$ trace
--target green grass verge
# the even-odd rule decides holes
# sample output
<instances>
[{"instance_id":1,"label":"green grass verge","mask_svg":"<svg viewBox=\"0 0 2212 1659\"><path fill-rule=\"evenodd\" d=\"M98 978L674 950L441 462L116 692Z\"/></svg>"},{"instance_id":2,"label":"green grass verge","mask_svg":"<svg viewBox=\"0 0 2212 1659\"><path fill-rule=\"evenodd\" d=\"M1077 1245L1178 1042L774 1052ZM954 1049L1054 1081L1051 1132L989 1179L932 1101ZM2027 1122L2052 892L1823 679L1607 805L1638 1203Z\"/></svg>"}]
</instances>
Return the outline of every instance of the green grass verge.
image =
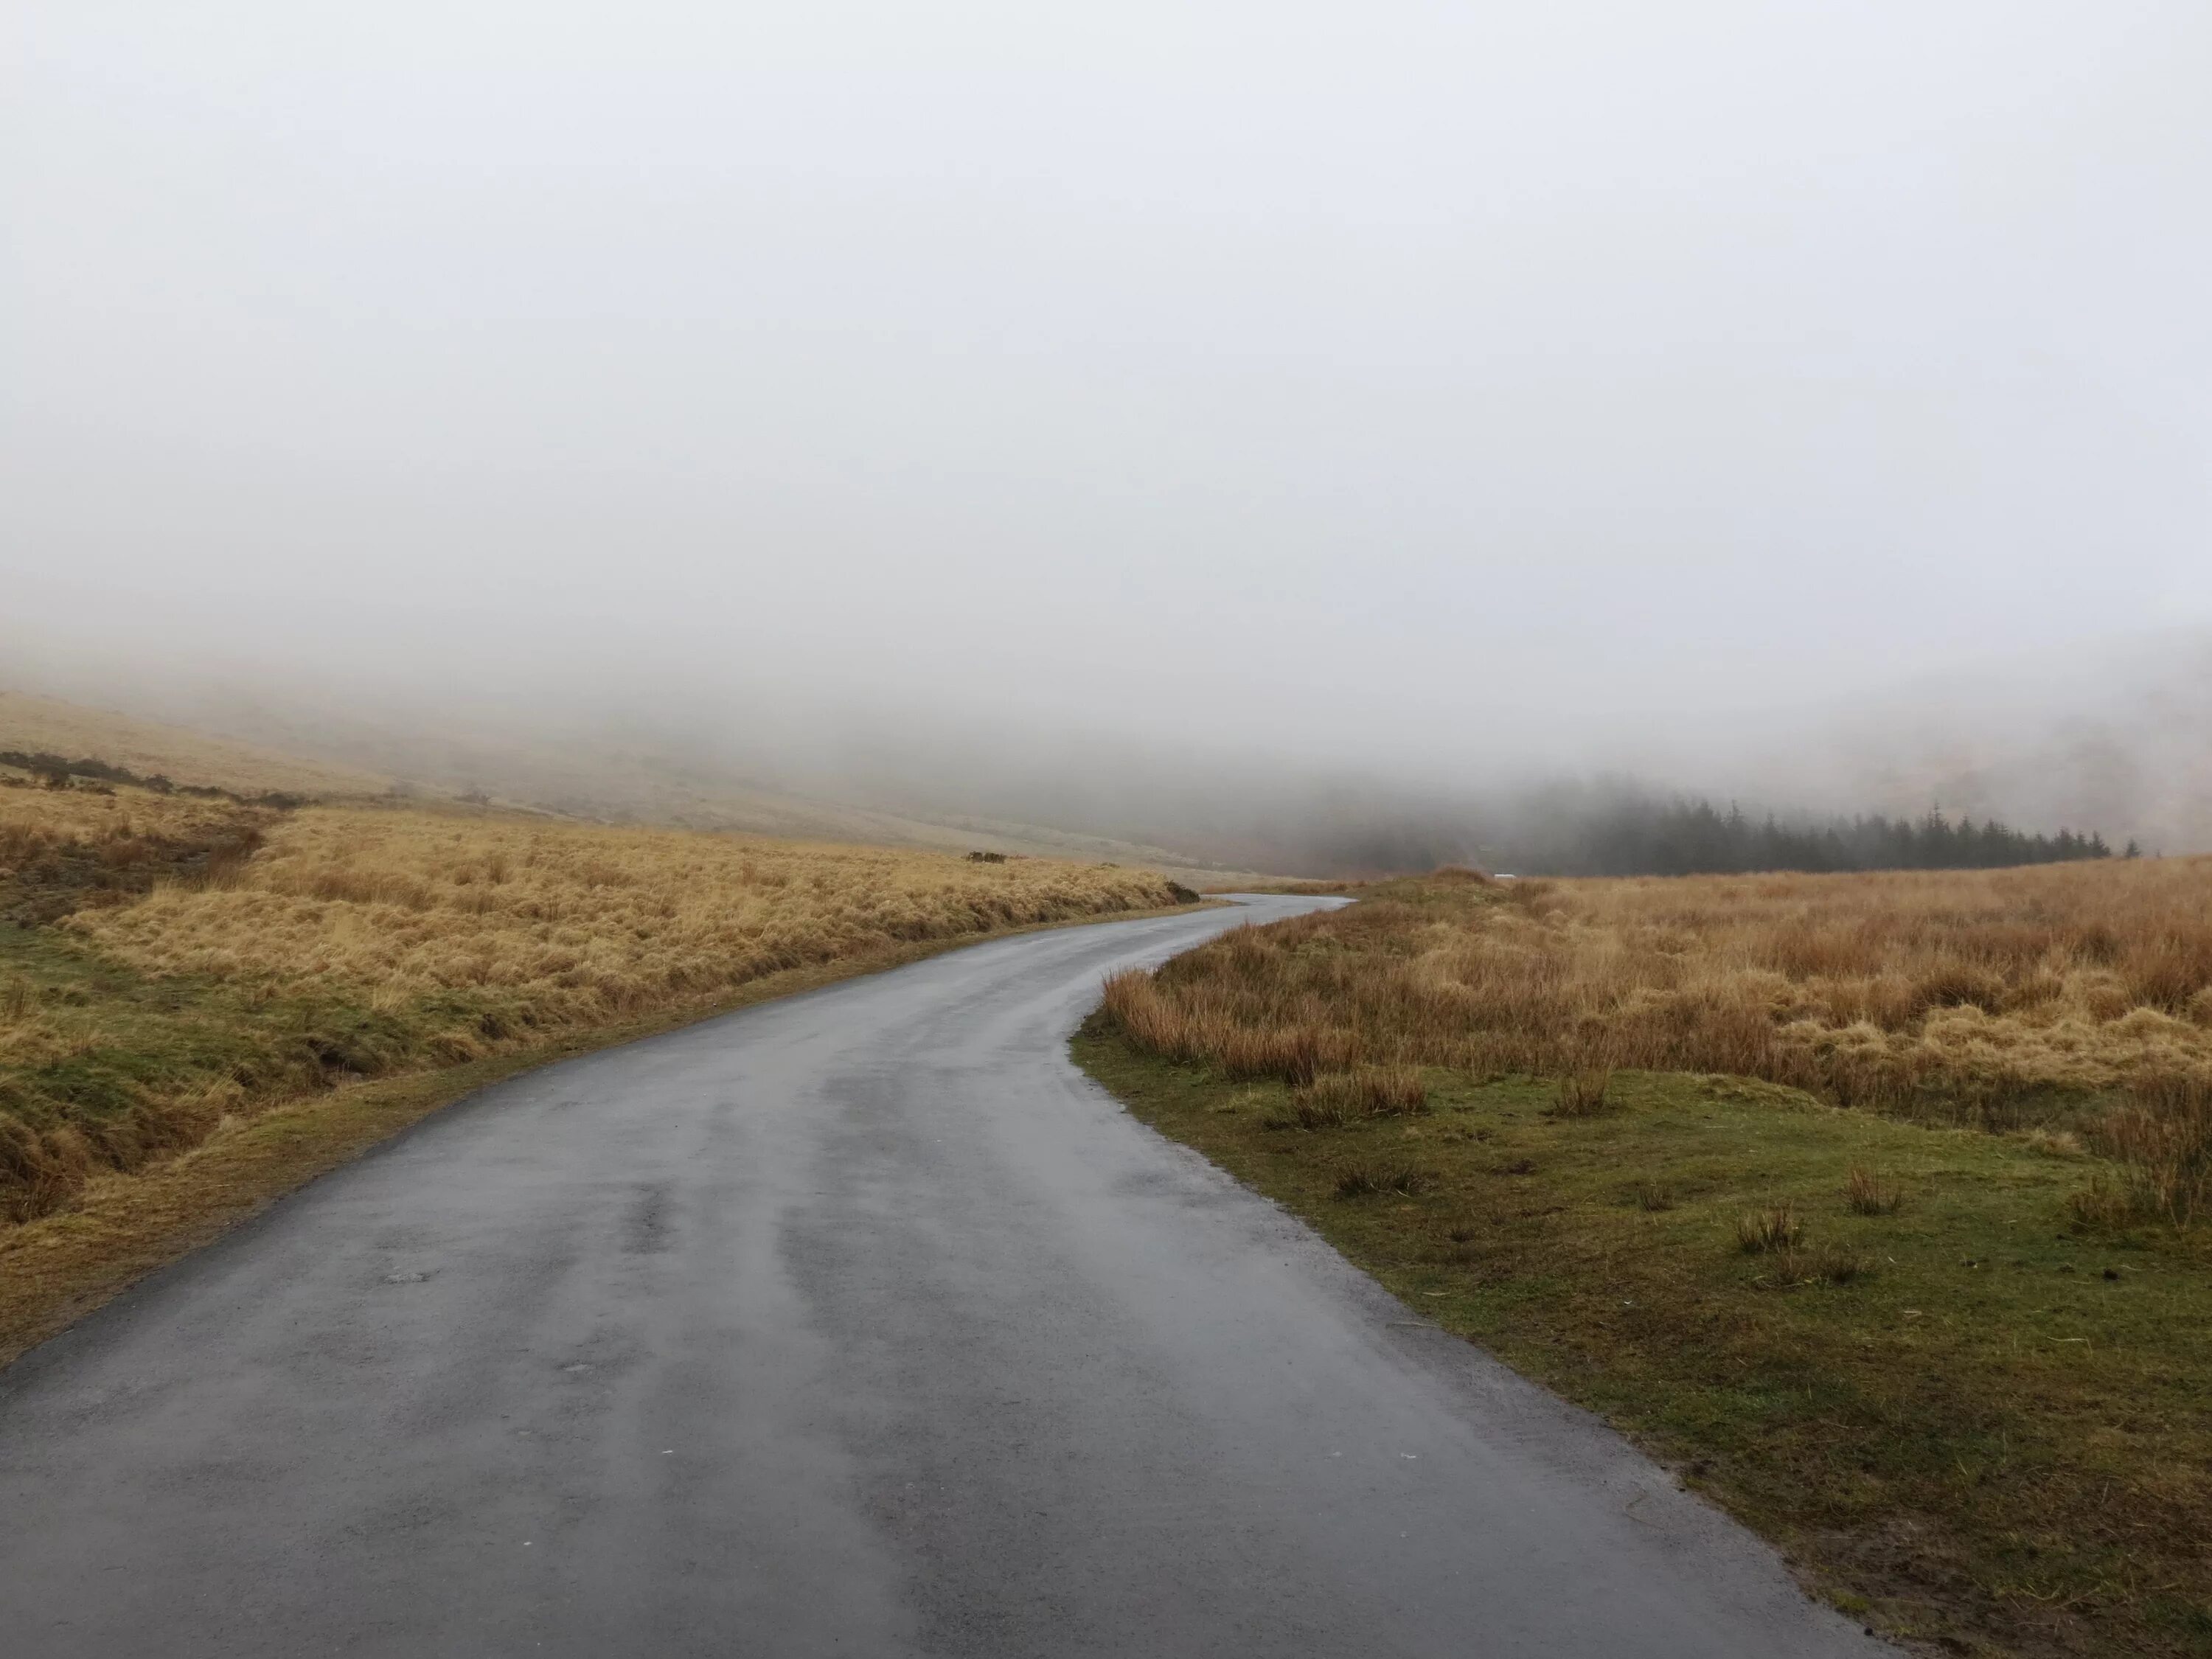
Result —
<instances>
[{"instance_id":1,"label":"green grass verge","mask_svg":"<svg viewBox=\"0 0 2212 1659\"><path fill-rule=\"evenodd\" d=\"M131 971L52 930L0 926L0 985L25 984L39 1009L67 1011L86 1033L68 1052L24 1059L9 1048L9 1026L0 1023L0 1127L9 1117L39 1128L60 1121L125 1153L123 1169L97 1173L56 1212L0 1229L0 1366L109 1299L148 1272L219 1236L278 1198L465 1094L537 1066L677 1028L697 1020L1011 934L1188 912L1188 905L882 945L837 960L769 975L721 996L691 1000L587 1028L533 1031L512 1002L493 996L419 1000L383 1010L350 1002L331 988L284 990ZM225 1084L235 1093L233 1107L185 1150L165 1143L164 1117L147 1105ZM463 1059L441 1042L458 1028L496 1051Z\"/></svg>"},{"instance_id":2,"label":"green grass verge","mask_svg":"<svg viewBox=\"0 0 2212 1659\"><path fill-rule=\"evenodd\" d=\"M2075 1231L2065 1201L2100 1168L2094 1160L1976 1131L1930 1127L1825 1106L1790 1090L1741 1080L1625 1073L1595 1116L1557 1116L1553 1085L1428 1074L1430 1114L1312 1130L1290 1127L1281 1085L1231 1082L1136 1052L1096 1016L1073 1042L1075 1059L1144 1121L1291 1210L1413 1308L1609 1421L1785 1552L1811 1589L1877 1628L1949 1652L2095 1656L2212 1654L2212 1262L2203 1243L2164 1231L2117 1237ZM1745 1218L1784 1206L1802 1237L1781 1255L1745 1248ZM1893 1212L1859 1214L1846 1200L1852 1170L1878 1173L1900 1200Z\"/></svg>"},{"instance_id":3,"label":"green grass verge","mask_svg":"<svg viewBox=\"0 0 2212 1659\"><path fill-rule=\"evenodd\" d=\"M26 1041L21 1026L0 1025L0 1036L18 1039L0 1049L0 1109L37 1130L66 1124L94 1139L138 1129L158 1151L160 1137L142 1109L210 1091L245 1101L463 1058L479 1058L493 1045L528 1034L527 1013L515 999L455 993L374 1008L327 986L281 987L262 978L230 982L190 975L151 976L108 960L65 933L0 924L0 980L52 1022L66 1024L68 1041ZM457 1038L473 1046L466 1054L454 1051Z\"/></svg>"}]
</instances>

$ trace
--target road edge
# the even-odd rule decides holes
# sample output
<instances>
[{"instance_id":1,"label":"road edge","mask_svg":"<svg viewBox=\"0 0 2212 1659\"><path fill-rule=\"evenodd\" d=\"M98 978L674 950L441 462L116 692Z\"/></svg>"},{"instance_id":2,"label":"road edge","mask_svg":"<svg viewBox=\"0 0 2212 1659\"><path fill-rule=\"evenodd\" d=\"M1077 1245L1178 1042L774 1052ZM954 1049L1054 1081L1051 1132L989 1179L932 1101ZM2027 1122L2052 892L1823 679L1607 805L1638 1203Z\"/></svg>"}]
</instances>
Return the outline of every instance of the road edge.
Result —
<instances>
[{"instance_id":1,"label":"road edge","mask_svg":"<svg viewBox=\"0 0 2212 1659\"><path fill-rule=\"evenodd\" d=\"M0 1237L0 1371L155 1271L223 1237L278 1201L431 1115L492 1085L558 1061L641 1040L754 1006L892 969L950 951L1024 934L1183 915L1225 907L1226 901L1212 897L1190 904L1108 913L890 945L840 961L781 971L709 1000L686 1003L473 1061L355 1083L284 1102L222 1127L193 1149L137 1173L97 1177L70 1209L16 1225Z\"/></svg>"}]
</instances>

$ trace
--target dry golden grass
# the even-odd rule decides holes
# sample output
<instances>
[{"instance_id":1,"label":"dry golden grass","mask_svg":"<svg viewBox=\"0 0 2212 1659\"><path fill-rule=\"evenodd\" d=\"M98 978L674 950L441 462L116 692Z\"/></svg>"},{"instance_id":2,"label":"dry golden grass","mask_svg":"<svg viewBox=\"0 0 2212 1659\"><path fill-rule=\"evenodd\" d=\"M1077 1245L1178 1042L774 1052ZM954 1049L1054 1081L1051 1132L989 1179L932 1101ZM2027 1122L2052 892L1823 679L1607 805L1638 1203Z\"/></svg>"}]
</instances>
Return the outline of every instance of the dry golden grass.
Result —
<instances>
[{"instance_id":1,"label":"dry golden grass","mask_svg":"<svg viewBox=\"0 0 2212 1659\"><path fill-rule=\"evenodd\" d=\"M562 821L649 824L705 832L961 854L974 848L1084 865L1105 861L1157 872L1206 891L1246 890L1279 880L1276 876L1200 864L1163 847L1043 826L964 816L937 819L887 807L863 807L700 775L685 766L580 732L520 737L514 733L378 730L373 719L342 735L307 718L273 725L275 749L42 696L0 690L0 750L106 761L143 778L160 774L179 786L210 786L251 798L276 794L338 800L410 799L498 802L544 810ZM405 784L381 772L316 756L369 753L409 774Z\"/></svg>"},{"instance_id":2,"label":"dry golden grass","mask_svg":"<svg viewBox=\"0 0 2212 1659\"><path fill-rule=\"evenodd\" d=\"M279 820L274 810L133 791L46 790L20 787L0 788L0 925L34 927L81 909L125 903L145 894L161 879L221 880L258 846L265 828Z\"/></svg>"},{"instance_id":3,"label":"dry golden grass","mask_svg":"<svg viewBox=\"0 0 2212 1659\"><path fill-rule=\"evenodd\" d=\"M27 787L0 790L0 874L12 874L40 853L70 847L106 848L144 836L188 837L238 819L241 810L230 802L183 796L164 796L133 788L106 795L78 789L56 791Z\"/></svg>"},{"instance_id":4,"label":"dry golden grass","mask_svg":"<svg viewBox=\"0 0 2212 1659\"><path fill-rule=\"evenodd\" d=\"M58 754L68 759L94 757L144 776L161 774L179 784L228 789L242 794L367 795L383 793L392 780L370 771L268 751L181 728L42 696L0 690L0 750Z\"/></svg>"},{"instance_id":5,"label":"dry golden grass","mask_svg":"<svg viewBox=\"0 0 2212 1659\"><path fill-rule=\"evenodd\" d=\"M2068 864L2007 871L1495 883L1466 871L1383 885L1357 907L1230 933L1152 974L1124 975L1108 986L1107 1008L1139 1048L1240 1079L1275 1078L1304 1087L1317 1074L1372 1065L1440 1065L1483 1076L1558 1077L1562 1115L1601 1110L1609 1068L1733 1075L1804 1090L1838 1103L1994 1128L2076 1133L2128 1170L2126 1183L2086 1193L2076 1209L2083 1221L2155 1214L2184 1226L2212 1212L2212 858Z\"/></svg>"},{"instance_id":6,"label":"dry golden grass","mask_svg":"<svg viewBox=\"0 0 2212 1659\"><path fill-rule=\"evenodd\" d=\"M708 997L764 975L895 943L923 941L1173 902L1164 881L1152 872L1030 860L979 865L947 854L582 825L512 817L331 807L306 809L284 820L233 882L167 887L126 908L82 915L70 925L106 955L149 974L329 982L392 1003L447 992L491 991L521 1000L517 1013L532 1025L586 1024L678 999Z\"/></svg>"},{"instance_id":7,"label":"dry golden grass","mask_svg":"<svg viewBox=\"0 0 2212 1659\"><path fill-rule=\"evenodd\" d=\"M1302 1127L1340 1127L1356 1119L1418 1115L1426 1110L1426 1091L1418 1069L1409 1066L1364 1066L1353 1073L1322 1074L1310 1085L1292 1090L1290 1100L1292 1119Z\"/></svg>"},{"instance_id":8,"label":"dry golden grass","mask_svg":"<svg viewBox=\"0 0 2212 1659\"><path fill-rule=\"evenodd\" d=\"M21 1221L64 1206L101 1171L132 1171L204 1139L221 1124L343 1080L460 1064L630 1022L714 1009L771 976L880 965L922 948L1006 929L1167 907L1189 896L1153 872L1024 859L980 864L947 854L589 826L515 815L363 805L280 811L149 794L0 789L0 1218Z\"/></svg>"},{"instance_id":9,"label":"dry golden grass","mask_svg":"<svg viewBox=\"0 0 2212 1659\"><path fill-rule=\"evenodd\" d=\"M1739 1247L1747 1253L1774 1253L1793 1249L1801 1241L1802 1227L1794 1210L1788 1205L1746 1212L1739 1220L1735 1232Z\"/></svg>"},{"instance_id":10,"label":"dry golden grass","mask_svg":"<svg viewBox=\"0 0 2212 1659\"><path fill-rule=\"evenodd\" d=\"M1467 873L1382 886L1358 907L1225 936L1152 975L1116 981L1109 1004L1133 1037L1158 1054L1210 1062L1231 1074L1305 1079L1367 1061L1438 1064L1481 1073L1560 1076L1604 1066L1736 1074L1807 1089L1841 1103L1942 1113L2002 1127L2045 1100L2212 1080L2212 858L2053 866L2014 871L1491 884Z\"/></svg>"}]
</instances>

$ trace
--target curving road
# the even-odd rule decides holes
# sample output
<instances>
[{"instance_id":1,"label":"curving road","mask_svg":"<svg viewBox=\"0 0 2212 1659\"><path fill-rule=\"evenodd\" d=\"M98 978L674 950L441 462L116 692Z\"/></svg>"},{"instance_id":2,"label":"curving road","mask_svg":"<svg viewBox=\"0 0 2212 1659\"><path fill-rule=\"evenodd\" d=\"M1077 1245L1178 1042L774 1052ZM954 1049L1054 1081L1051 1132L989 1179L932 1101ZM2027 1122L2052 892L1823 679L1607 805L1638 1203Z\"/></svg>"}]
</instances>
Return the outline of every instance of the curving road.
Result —
<instances>
[{"instance_id":1,"label":"curving road","mask_svg":"<svg viewBox=\"0 0 2212 1659\"><path fill-rule=\"evenodd\" d=\"M1063 1042L1111 969L1158 960L1245 916L1216 912L1028 935L988 944L541 1071L477 1095L295 1196L0 1373L0 1646L15 1659L296 1656L1828 1656L1887 1652L1796 1592L1773 1556L1597 1426L1408 1314L1281 1212L1129 1119L1067 1064ZM1261 898L1244 915L1290 915L1314 901Z\"/></svg>"}]
</instances>

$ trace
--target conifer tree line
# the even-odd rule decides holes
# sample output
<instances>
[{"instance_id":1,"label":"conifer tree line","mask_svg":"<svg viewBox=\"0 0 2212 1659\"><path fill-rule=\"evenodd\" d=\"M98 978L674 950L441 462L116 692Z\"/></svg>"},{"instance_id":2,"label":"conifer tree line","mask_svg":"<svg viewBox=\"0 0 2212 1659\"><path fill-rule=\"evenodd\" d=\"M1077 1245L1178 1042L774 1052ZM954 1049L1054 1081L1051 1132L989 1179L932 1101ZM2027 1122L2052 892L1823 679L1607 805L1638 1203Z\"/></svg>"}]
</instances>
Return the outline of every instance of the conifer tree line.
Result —
<instances>
[{"instance_id":1,"label":"conifer tree line","mask_svg":"<svg viewBox=\"0 0 2212 1659\"><path fill-rule=\"evenodd\" d=\"M2062 829L2054 834L2020 831L1996 819L1953 821L1936 808L1917 820L1879 815L1783 822L1771 814L1755 819L1732 804L1724 813L1701 799L1623 798L1559 823L1515 861L1529 873L1573 875L1638 875L1992 868L2113 856L2102 835ZM2130 842L2124 855L2136 857L2140 850Z\"/></svg>"}]
</instances>

